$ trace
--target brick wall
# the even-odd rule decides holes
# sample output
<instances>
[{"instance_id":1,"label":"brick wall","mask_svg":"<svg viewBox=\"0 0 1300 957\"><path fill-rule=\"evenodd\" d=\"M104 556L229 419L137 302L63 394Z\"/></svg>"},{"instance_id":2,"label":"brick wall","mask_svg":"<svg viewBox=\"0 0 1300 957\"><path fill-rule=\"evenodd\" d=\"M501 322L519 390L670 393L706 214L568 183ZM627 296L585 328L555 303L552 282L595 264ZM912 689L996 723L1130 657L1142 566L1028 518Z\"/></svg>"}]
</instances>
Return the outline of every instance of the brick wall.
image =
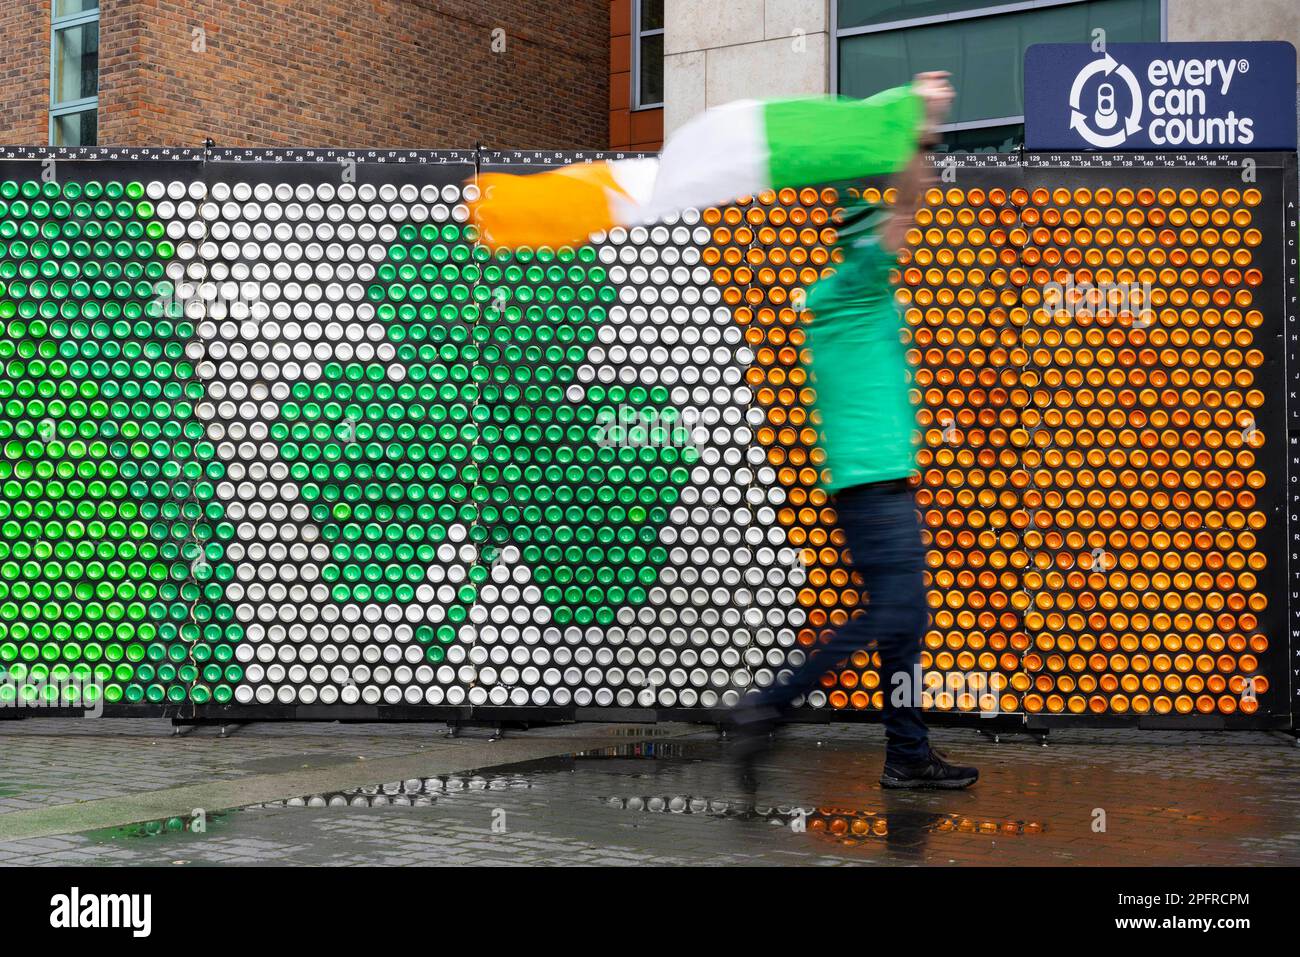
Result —
<instances>
[{"instance_id":1,"label":"brick wall","mask_svg":"<svg viewBox=\"0 0 1300 957\"><path fill-rule=\"evenodd\" d=\"M657 151L663 146L663 108L632 110L632 0L608 0L610 33L609 84L609 144L611 149Z\"/></svg>"},{"instance_id":2,"label":"brick wall","mask_svg":"<svg viewBox=\"0 0 1300 957\"><path fill-rule=\"evenodd\" d=\"M43 144L48 142L50 22L50 0L5 0L0 7L0 142L16 144Z\"/></svg>"},{"instance_id":3,"label":"brick wall","mask_svg":"<svg viewBox=\"0 0 1300 957\"><path fill-rule=\"evenodd\" d=\"M520 0L101 0L100 145L198 145L209 135L221 146L328 146L431 148L472 147L477 140L490 147L591 148L607 144L608 61L607 0L570 0L558 5ZM0 141L47 142L49 0L5 0L0 5L0 33L5 45ZM504 52L493 52L493 30L504 30ZM9 103L18 102L26 118L15 116ZM38 37L29 51L26 35Z\"/></svg>"}]
</instances>

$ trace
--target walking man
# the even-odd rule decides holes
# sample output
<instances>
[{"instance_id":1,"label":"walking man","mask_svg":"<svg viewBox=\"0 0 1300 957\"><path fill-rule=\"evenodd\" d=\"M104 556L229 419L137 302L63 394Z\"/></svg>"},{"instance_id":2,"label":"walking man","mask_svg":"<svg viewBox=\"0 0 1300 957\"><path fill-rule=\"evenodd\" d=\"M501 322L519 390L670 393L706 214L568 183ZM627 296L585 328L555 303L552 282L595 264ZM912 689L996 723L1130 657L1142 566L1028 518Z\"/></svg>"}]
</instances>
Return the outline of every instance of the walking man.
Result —
<instances>
[{"instance_id":1,"label":"walking man","mask_svg":"<svg viewBox=\"0 0 1300 957\"><path fill-rule=\"evenodd\" d=\"M919 661L928 616L923 578L924 551L908 479L914 468L912 437L916 417L908 395L906 365L890 274L932 174L921 152L933 142L955 94L944 72L918 74L912 87L925 103L915 153L894 179L898 199L891 211L858 204L845 211L837 245L844 257L834 273L814 286L808 296L808 347L829 477L824 483L848 545L852 569L861 575L868 598L864 615L849 620L784 681L745 698L728 719L741 740L738 749L751 760L760 739L774 730L794 701L817 687L820 677L858 649L874 648L880 656L887 752L881 783L886 788L965 788L978 780L978 769L952 764L932 748L920 711Z\"/></svg>"},{"instance_id":2,"label":"walking man","mask_svg":"<svg viewBox=\"0 0 1300 957\"><path fill-rule=\"evenodd\" d=\"M747 697L725 719L748 742L740 748L749 753L826 671L858 649L873 646L881 656L888 747L882 784L888 787L967 787L979 777L976 769L949 764L932 749L919 710L920 640L927 621L921 541L908 480L913 468L914 411L909 401L905 358L889 275L924 192L928 167L920 150L932 144L954 96L945 73L921 73L908 85L861 100L824 97L739 101L705 110L674 133L659 158L629 158L573 164L530 175L484 173L471 212L481 241L493 249L582 243L593 232L655 221L677 210L731 201L735 196L881 174L893 174L899 198L891 213L862 206L849 209L840 231L841 265L810 292L808 337L829 476L826 486L848 542L853 568L862 576L869 599L865 616L851 620L787 681Z\"/></svg>"}]
</instances>

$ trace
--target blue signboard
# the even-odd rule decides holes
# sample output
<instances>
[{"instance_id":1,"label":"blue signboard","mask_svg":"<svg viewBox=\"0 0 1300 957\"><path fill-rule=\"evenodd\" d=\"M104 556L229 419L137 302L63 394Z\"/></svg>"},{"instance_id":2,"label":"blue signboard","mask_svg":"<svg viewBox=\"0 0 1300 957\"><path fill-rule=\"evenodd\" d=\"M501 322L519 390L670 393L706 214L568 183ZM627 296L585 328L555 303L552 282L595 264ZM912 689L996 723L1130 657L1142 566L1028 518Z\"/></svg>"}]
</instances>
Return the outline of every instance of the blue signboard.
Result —
<instances>
[{"instance_id":1,"label":"blue signboard","mask_svg":"<svg viewBox=\"0 0 1300 957\"><path fill-rule=\"evenodd\" d=\"M1188 151L1294 150L1296 146L1296 49L1286 41L1253 42L1114 43L1099 52L1090 44L1035 44L1026 49L1024 67L1025 147L1031 150Z\"/></svg>"}]
</instances>

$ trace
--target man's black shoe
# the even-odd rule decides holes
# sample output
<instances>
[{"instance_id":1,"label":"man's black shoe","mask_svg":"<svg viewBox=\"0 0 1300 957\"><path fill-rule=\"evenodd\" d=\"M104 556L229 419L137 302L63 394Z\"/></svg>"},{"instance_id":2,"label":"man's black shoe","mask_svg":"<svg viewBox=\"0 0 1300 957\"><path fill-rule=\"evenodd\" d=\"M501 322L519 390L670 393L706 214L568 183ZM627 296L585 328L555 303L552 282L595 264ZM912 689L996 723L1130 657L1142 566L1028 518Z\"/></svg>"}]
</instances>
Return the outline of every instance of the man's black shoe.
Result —
<instances>
[{"instance_id":1,"label":"man's black shoe","mask_svg":"<svg viewBox=\"0 0 1300 957\"><path fill-rule=\"evenodd\" d=\"M772 707L741 706L724 714L719 721L719 725L726 733L726 753L734 765L738 783L744 792L751 795L756 792L759 784L757 769L763 757L774 745L774 737L780 726L780 711Z\"/></svg>"},{"instance_id":2,"label":"man's black shoe","mask_svg":"<svg viewBox=\"0 0 1300 957\"><path fill-rule=\"evenodd\" d=\"M930 748L926 759L915 763L899 763L887 762L880 780L881 787L899 789L960 789L968 787L978 781L979 773L977 768L951 764L938 752Z\"/></svg>"}]
</instances>

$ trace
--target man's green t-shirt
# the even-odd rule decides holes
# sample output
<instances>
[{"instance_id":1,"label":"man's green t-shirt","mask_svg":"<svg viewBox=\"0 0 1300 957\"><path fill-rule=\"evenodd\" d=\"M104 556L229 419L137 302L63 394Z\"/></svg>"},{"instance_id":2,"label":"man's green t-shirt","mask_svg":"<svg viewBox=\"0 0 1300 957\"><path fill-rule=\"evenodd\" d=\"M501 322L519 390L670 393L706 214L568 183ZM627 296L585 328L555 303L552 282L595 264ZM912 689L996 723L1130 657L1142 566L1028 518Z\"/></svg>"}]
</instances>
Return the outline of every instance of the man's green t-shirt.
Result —
<instances>
[{"instance_id":1,"label":"man's green t-shirt","mask_svg":"<svg viewBox=\"0 0 1300 957\"><path fill-rule=\"evenodd\" d=\"M812 287L805 303L812 316L807 328L810 368L829 476L822 484L829 493L860 484L906 478L914 469L915 410L910 400L907 361L890 276L897 258L883 246L879 230L887 214L862 204L846 210L837 245L844 255L835 272Z\"/></svg>"}]
</instances>

